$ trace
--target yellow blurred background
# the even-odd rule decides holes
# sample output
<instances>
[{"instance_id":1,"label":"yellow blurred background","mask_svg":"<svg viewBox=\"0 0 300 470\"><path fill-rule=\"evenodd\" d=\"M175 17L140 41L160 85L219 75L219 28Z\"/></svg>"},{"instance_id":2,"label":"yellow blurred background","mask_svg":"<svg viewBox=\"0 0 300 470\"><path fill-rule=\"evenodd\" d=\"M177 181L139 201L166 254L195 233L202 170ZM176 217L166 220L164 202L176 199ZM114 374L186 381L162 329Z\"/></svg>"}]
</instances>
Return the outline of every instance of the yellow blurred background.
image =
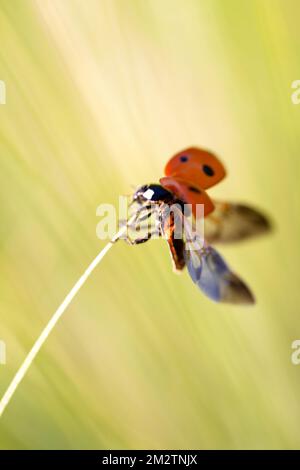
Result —
<instances>
[{"instance_id":1,"label":"yellow blurred background","mask_svg":"<svg viewBox=\"0 0 300 470\"><path fill-rule=\"evenodd\" d=\"M168 157L191 144L210 149L218 154L229 171L225 181L209 192L214 197L251 203L267 211L277 226L272 236L220 249L234 269L249 283L259 300L253 309L214 304L197 290L186 273L180 276L173 275L166 242L157 240L134 248L120 242L113 248L73 302L34 363L0 421L0 448L61 448L172 448L299 448L300 367L291 363L291 341L300 339L299 168L300 105L291 103L292 82L300 78L300 3L296 0L23 0L0 0L0 79L6 83L7 103L0 106L0 183L1 211L0 250L0 338L7 344L7 365L0 365L0 391L1 395L47 321L79 276L105 243L96 238L96 208L101 202L117 204L119 195L131 193L132 186L159 180Z\"/></svg>"}]
</instances>

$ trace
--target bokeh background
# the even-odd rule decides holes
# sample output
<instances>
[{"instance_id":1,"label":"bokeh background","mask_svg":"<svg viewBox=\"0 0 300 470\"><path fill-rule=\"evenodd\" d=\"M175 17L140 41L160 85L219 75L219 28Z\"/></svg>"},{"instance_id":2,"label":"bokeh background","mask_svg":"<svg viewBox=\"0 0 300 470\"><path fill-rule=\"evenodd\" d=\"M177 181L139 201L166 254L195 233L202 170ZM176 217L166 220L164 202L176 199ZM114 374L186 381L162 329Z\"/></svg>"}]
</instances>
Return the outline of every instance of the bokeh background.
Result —
<instances>
[{"instance_id":1,"label":"bokeh background","mask_svg":"<svg viewBox=\"0 0 300 470\"><path fill-rule=\"evenodd\" d=\"M1 200L0 277L0 336L7 344L7 366L0 366L0 393L2 394L41 330L79 276L105 243L96 238L96 208L101 202L117 204L119 195L130 193L133 185L159 180L168 157L189 145L208 147L219 155L229 171L226 180L209 192L212 196L251 203L268 212L276 225L273 235L221 250L233 267L245 278L259 299L254 309L213 304L198 291L186 273L180 276L173 275L166 242L157 240L135 248L119 243L112 249L74 301L40 353L0 421L0 447L5 449L88 448L214 448L299 448L300 368L291 363L291 341L300 338L299 167L300 106L291 102L291 83L300 77L299 0L0 0L0 77L7 85L7 104L0 106L0 192Z\"/></svg>"}]
</instances>

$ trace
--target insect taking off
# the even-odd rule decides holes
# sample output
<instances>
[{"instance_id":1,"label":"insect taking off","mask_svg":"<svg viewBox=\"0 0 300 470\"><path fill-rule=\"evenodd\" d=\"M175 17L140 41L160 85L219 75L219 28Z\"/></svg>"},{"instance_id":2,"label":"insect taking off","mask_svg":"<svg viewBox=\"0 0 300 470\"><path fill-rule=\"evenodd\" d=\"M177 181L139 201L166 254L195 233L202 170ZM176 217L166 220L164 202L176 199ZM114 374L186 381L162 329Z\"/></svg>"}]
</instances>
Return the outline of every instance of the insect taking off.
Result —
<instances>
[{"instance_id":1,"label":"insect taking off","mask_svg":"<svg viewBox=\"0 0 300 470\"><path fill-rule=\"evenodd\" d=\"M267 232L270 228L270 224L267 218L255 209L242 204L224 202L212 200L206 191L219 182L226 176L225 168L215 155L208 151L197 148L188 148L178 153L169 160L164 170L165 176L159 180L160 184L149 184L139 187L134 194L131 202L135 207L135 229L140 229L141 225L154 214L155 222L155 231L148 229L144 237L139 236L133 239L127 235L125 239L129 244L139 244L148 241L155 233L167 240L175 271L182 271L186 266L193 281L209 298L217 302L224 302L236 304L251 304L255 302L252 292L240 277L234 274L222 257L211 245L218 242L229 243L249 238ZM204 217L204 232L201 236L193 231L193 221L197 220L200 216ZM181 236L177 236L177 227L183 224L185 228ZM185 206L190 208L191 219L186 216ZM199 216L198 206L203 207Z\"/></svg>"}]
</instances>

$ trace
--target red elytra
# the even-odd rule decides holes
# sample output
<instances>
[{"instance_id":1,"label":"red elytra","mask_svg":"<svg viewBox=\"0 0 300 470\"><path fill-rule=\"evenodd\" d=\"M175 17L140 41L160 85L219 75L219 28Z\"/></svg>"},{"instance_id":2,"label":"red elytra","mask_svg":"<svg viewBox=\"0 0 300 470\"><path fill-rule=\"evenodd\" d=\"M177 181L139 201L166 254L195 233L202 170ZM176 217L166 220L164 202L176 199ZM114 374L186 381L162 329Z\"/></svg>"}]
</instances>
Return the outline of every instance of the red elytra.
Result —
<instances>
[{"instance_id":1,"label":"red elytra","mask_svg":"<svg viewBox=\"0 0 300 470\"><path fill-rule=\"evenodd\" d=\"M180 199L187 203L192 205L192 212L195 217L199 216L196 209L197 204L204 204L204 216L206 216L214 210L214 205L212 201L205 190L213 186L222 180L226 174L225 168L215 155L207 150L191 147L180 152L173 156L168 162L164 171L166 176L160 179L161 185L175 194Z\"/></svg>"},{"instance_id":2,"label":"red elytra","mask_svg":"<svg viewBox=\"0 0 300 470\"><path fill-rule=\"evenodd\" d=\"M226 173L224 166L213 153L202 149L191 147L179 152L170 159L165 167L164 172L166 176L182 178L182 180L190 182L194 185L202 189L206 189L210 188L219 182L225 177Z\"/></svg>"},{"instance_id":3,"label":"red elytra","mask_svg":"<svg viewBox=\"0 0 300 470\"><path fill-rule=\"evenodd\" d=\"M197 204L203 204L204 208L204 218L214 210L214 205L212 201L205 190L194 184L181 178L175 176L173 177L164 177L160 179L160 184L166 189L170 191L174 194L181 200L192 206L192 211L195 218L200 217L202 214L198 211L197 213Z\"/></svg>"}]
</instances>

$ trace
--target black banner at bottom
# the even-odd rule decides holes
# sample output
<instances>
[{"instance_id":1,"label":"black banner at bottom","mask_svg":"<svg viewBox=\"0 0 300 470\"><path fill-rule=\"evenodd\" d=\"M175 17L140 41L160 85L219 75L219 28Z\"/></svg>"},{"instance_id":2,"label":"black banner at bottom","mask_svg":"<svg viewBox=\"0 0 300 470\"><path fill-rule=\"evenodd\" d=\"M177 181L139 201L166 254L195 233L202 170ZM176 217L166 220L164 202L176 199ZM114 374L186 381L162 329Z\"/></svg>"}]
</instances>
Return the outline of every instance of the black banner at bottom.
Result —
<instances>
[{"instance_id":1,"label":"black banner at bottom","mask_svg":"<svg viewBox=\"0 0 300 470\"><path fill-rule=\"evenodd\" d=\"M281 451L269 451L257 450L253 451L247 450L243 451L223 450L218 451L180 450L86 450L45 450L41 451L27 450L12 451L3 449L0 453L0 466L7 464L16 464L22 468L26 465L39 465L56 466L60 464L76 464L76 466L90 469L111 466L135 469L145 465L152 466L161 466L178 465L182 468L194 468L197 466L205 467L206 465L217 464L223 465L227 463L231 465L237 464L245 466L257 463L269 463L276 459L276 463L281 463L286 466L288 462L300 461L300 454L296 451L285 450Z\"/></svg>"}]
</instances>

